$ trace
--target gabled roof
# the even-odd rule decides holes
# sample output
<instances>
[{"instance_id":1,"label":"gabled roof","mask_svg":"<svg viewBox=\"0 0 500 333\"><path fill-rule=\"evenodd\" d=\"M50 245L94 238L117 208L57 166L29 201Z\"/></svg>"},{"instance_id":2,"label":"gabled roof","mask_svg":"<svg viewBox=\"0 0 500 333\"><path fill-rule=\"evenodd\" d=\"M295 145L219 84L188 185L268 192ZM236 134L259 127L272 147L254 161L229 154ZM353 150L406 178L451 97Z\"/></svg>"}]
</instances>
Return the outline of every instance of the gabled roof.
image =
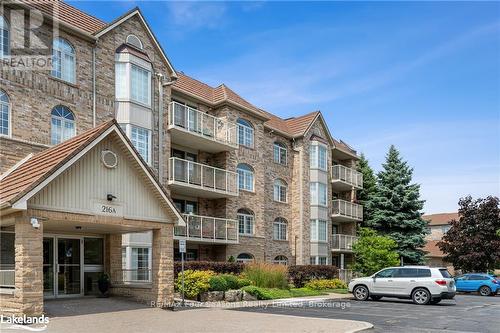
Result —
<instances>
[{"instance_id":1,"label":"gabled roof","mask_svg":"<svg viewBox=\"0 0 500 333\"><path fill-rule=\"evenodd\" d=\"M315 111L305 115L297 117L286 119L285 121L291 133L295 137L302 136L306 134L307 130L311 127L314 122L321 113L320 111Z\"/></svg>"},{"instance_id":2,"label":"gabled roof","mask_svg":"<svg viewBox=\"0 0 500 333\"><path fill-rule=\"evenodd\" d=\"M437 213L439 214L435 214L423 215L422 218L427 221L428 221L430 226L448 225L451 220L458 220L459 218L458 213Z\"/></svg>"},{"instance_id":3,"label":"gabled roof","mask_svg":"<svg viewBox=\"0 0 500 333\"><path fill-rule=\"evenodd\" d=\"M25 209L27 200L32 197L47 185L62 172L66 170L83 156L89 150L113 132L117 134L141 168L145 173L146 177L157 190L159 194L167 204L172 212L178 219L179 222L184 220L170 199L165 190L120 127L117 122L113 119L59 144L41 152L28 159L14 170L4 177L0 183L0 208L5 208L12 207L21 209Z\"/></svg>"}]
</instances>

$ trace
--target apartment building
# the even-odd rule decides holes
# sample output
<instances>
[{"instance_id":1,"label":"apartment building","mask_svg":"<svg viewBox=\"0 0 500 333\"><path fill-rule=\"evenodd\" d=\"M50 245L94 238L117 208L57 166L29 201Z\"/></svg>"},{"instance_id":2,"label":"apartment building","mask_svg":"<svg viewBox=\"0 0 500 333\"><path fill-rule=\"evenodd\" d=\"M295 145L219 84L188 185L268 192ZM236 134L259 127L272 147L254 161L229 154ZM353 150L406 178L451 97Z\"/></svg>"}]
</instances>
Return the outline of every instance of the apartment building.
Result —
<instances>
[{"instance_id":1,"label":"apartment building","mask_svg":"<svg viewBox=\"0 0 500 333\"><path fill-rule=\"evenodd\" d=\"M437 243L442 239L444 235L450 228L450 221L459 219L458 213L440 213L436 214L423 215L425 216L421 217L428 222L429 233L426 237L426 244L423 250L427 252L426 257L428 265L433 266L440 267L444 267L448 266L453 271L453 267L448 263L443 260L445 254L438 248Z\"/></svg>"},{"instance_id":2,"label":"apartment building","mask_svg":"<svg viewBox=\"0 0 500 333\"><path fill-rule=\"evenodd\" d=\"M213 87L176 70L138 8L133 9L111 22L104 22L61 1L24 1L2 5L0 19L0 54L3 59L28 51L16 49L14 39L17 31L24 30L15 26L14 9L28 17L34 11L45 19L37 31L37 37L48 47L54 69L26 71L3 65L0 74L0 171L3 175L0 193L5 192L5 181L9 176L15 186L29 188L38 182L18 184L19 179L12 176L22 168L43 168L39 179L51 179L63 162L75 164L71 153L47 170L32 161L51 160L50 151L66 152L72 142L88 138L87 145L98 148L104 139L112 141L92 158L111 170L108 159L122 158L127 171L118 178L74 165L72 184L54 178L62 188L50 190L52 186L41 188L46 198L34 198L15 208L11 204L3 214L21 214L13 219L1 219L3 245L23 241L20 233L44 241L23 258L2 256L1 287L16 285L16 291L24 279L16 270L34 257L43 276L42 286L36 286L36 305L23 312L40 311L39 298L92 293L96 273L111 270L111 279L126 287L116 289L126 294L136 293L133 287L169 285L166 298L171 297L171 275L166 273L173 259L179 259L178 239L187 239L187 260L248 261L256 260L285 264L309 264L334 265L344 269L352 262L352 245L356 238L356 224L363 220L362 207L356 203L356 191L362 187L362 175L356 171L357 152L342 141L334 139L320 111L284 119L254 105L223 84ZM55 247L70 253L69 248L86 253L99 253L96 263L82 255L63 270L56 253L44 257ZM101 196L107 212L79 206L78 200L92 201L95 196ZM29 222L33 216L44 224L44 232L30 230ZM79 191L64 184L83 187L94 184L87 197L74 194ZM83 213L102 223L101 227L88 228ZM79 181L78 172L104 177ZM9 198L0 194L0 205ZM115 226L106 225L109 221L117 222ZM153 224L168 221L167 226ZM53 33L57 22L57 36Z\"/></svg>"}]
</instances>

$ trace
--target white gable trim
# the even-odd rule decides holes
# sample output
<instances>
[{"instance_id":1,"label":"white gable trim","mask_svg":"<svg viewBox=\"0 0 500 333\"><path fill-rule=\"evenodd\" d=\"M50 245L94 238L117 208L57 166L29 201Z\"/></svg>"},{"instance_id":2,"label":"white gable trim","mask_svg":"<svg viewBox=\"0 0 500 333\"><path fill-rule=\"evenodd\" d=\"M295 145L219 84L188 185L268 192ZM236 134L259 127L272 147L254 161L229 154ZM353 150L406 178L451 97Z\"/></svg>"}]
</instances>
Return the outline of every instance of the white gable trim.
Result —
<instances>
[{"instance_id":1,"label":"white gable trim","mask_svg":"<svg viewBox=\"0 0 500 333\"><path fill-rule=\"evenodd\" d=\"M148 178L160 194L163 199L174 213L178 220L178 225L185 226L185 221L177 209L165 194L144 164L135 151L130 145L128 141L117 127L118 126L114 124L95 139L86 147L57 170L41 183L18 200L12 203L12 208L17 209L26 210L28 200L34 196L57 177L70 167L89 151L110 134L114 132L118 135L127 148Z\"/></svg>"},{"instance_id":2,"label":"white gable trim","mask_svg":"<svg viewBox=\"0 0 500 333\"><path fill-rule=\"evenodd\" d=\"M145 20L139 9L136 9L131 11L131 12L115 22L109 25L104 29L95 34L95 37L99 38L131 18L136 15L137 15L146 29L150 37L159 51L163 59L167 64L169 68L172 72L173 77L177 78L177 74L174 68L163 50L163 49L155 37L149 26Z\"/></svg>"}]
</instances>

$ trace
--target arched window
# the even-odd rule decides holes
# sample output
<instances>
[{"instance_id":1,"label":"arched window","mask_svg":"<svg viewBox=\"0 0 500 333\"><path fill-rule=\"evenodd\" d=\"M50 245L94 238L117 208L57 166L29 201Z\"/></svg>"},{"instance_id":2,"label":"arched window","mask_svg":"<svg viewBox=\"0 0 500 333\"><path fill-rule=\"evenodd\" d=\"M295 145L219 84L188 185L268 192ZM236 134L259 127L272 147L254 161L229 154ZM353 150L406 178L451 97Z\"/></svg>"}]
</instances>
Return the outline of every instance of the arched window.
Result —
<instances>
[{"instance_id":1,"label":"arched window","mask_svg":"<svg viewBox=\"0 0 500 333\"><path fill-rule=\"evenodd\" d=\"M0 90L0 134L3 135L10 135L10 103L8 95L2 90Z\"/></svg>"},{"instance_id":2,"label":"arched window","mask_svg":"<svg viewBox=\"0 0 500 333\"><path fill-rule=\"evenodd\" d=\"M0 15L0 58L3 58L4 56L8 56L10 52L10 32L9 25L7 21L4 17Z\"/></svg>"},{"instance_id":3,"label":"arched window","mask_svg":"<svg viewBox=\"0 0 500 333\"><path fill-rule=\"evenodd\" d=\"M251 123L250 122L240 118L237 120L238 136L238 144L252 148L253 148L254 144L254 129Z\"/></svg>"},{"instance_id":4,"label":"arched window","mask_svg":"<svg viewBox=\"0 0 500 333\"><path fill-rule=\"evenodd\" d=\"M278 216L273 223L273 238L276 240L287 240L287 223L286 219L279 217Z\"/></svg>"},{"instance_id":5,"label":"arched window","mask_svg":"<svg viewBox=\"0 0 500 333\"><path fill-rule=\"evenodd\" d=\"M287 201L287 192L288 186L286 182L284 180L280 179L276 179L274 183L274 201L282 202L286 203Z\"/></svg>"},{"instance_id":6,"label":"arched window","mask_svg":"<svg viewBox=\"0 0 500 333\"><path fill-rule=\"evenodd\" d=\"M274 162L279 164L286 165L287 163L287 150L286 145L280 142L275 142L274 145Z\"/></svg>"},{"instance_id":7,"label":"arched window","mask_svg":"<svg viewBox=\"0 0 500 333\"><path fill-rule=\"evenodd\" d=\"M248 164L240 163L237 167L238 181L238 185L239 189L250 191L254 191L254 172L253 168L249 165Z\"/></svg>"},{"instance_id":8,"label":"arched window","mask_svg":"<svg viewBox=\"0 0 500 333\"><path fill-rule=\"evenodd\" d=\"M132 34L127 36L126 41L129 44L137 48L142 50L143 49L143 45L139 38L135 35Z\"/></svg>"},{"instance_id":9,"label":"arched window","mask_svg":"<svg viewBox=\"0 0 500 333\"><path fill-rule=\"evenodd\" d=\"M274 258L273 263L278 264L287 265L288 263L288 259L287 257L282 255L279 255Z\"/></svg>"},{"instance_id":10,"label":"arched window","mask_svg":"<svg viewBox=\"0 0 500 333\"><path fill-rule=\"evenodd\" d=\"M71 83L75 83L75 78L76 62L75 51L71 44L66 40L62 38L57 38L53 40L52 61L53 68L52 71L52 75L55 77Z\"/></svg>"},{"instance_id":11,"label":"arched window","mask_svg":"<svg viewBox=\"0 0 500 333\"><path fill-rule=\"evenodd\" d=\"M246 209L239 209L237 213L239 234L244 235L253 235L254 233L254 220L255 220L253 212L250 211Z\"/></svg>"},{"instance_id":12,"label":"arched window","mask_svg":"<svg viewBox=\"0 0 500 333\"><path fill-rule=\"evenodd\" d=\"M54 145L58 144L74 136L75 134L75 123L74 114L66 106L59 105L54 108L51 113L51 143Z\"/></svg>"},{"instance_id":13,"label":"arched window","mask_svg":"<svg viewBox=\"0 0 500 333\"><path fill-rule=\"evenodd\" d=\"M236 259L236 262L243 263L247 263L252 262L255 260L253 255L248 253L242 253L238 255Z\"/></svg>"}]
</instances>

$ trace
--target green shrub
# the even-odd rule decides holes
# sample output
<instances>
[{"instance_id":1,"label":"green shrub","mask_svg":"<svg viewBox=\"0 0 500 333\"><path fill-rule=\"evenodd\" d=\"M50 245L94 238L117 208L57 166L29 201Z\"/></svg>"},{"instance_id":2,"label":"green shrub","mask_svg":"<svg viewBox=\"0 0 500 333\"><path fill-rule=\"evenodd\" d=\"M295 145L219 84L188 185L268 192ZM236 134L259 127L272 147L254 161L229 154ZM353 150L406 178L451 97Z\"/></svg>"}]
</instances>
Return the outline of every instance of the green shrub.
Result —
<instances>
[{"instance_id":1,"label":"green shrub","mask_svg":"<svg viewBox=\"0 0 500 333\"><path fill-rule=\"evenodd\" d=\"M252 283L249 279L245 278L238 278L238 289L240 289L246 286L248 286L252 285Z\"/></svg>"},{"instance_id":2,"label":"green shrub","mask_svg":"<svg viewBox=\"0 0 500 333\"><path fill-rule=\"evenodd\" d=\"M238 277L234 275L230 274L222 274L217 276L224 280L227 285L229 291L230 290L235 289L239 289L238 284Z\"/></svg>"},{"instance_id":3,"label":"green shrub","mask_svg":"<svg viewBox=\"0 0 500 333\"><path fill-rule=\"evenodd\" d=\"M210 291L226 291L230 289L231 289L228 284L226 280L223 276L219 275L216 275L209 278Z\"/></svg>"},{"instance_id":4,"label":"green shrub","mask_svg":"<svg viewBox=\"0 0 500 333\"><path fill-rule=\"evenodd\" d=\"M210 288L210 278L216 274L212 271L201 271L185 270L184 273L184 293L186 297L191 298L196 298L200 293L208 291ZM177 291L182 292L182 273L179 273L179 275L175 282L175 287Z\"/></svg>"},{"instance_id":5,"label":"green shrub","mask_svg":"<svg viewBox=\"0 0 500 333\"><path fill-rule=\"evenodd\" d=\"M244 271L244 276L253 283L252 284L258 287L271 288L288 289L288 274L286 266L282 265L273 264L265 263L252 263L245 266Z\"/></svg>"},{"instance_id":6,"label":"green shrub","mask_svg":"<svg viewBox=\"0 0 500 333\"><path fill-rule=\"evenodd\" d=\"M286 290L287 289L269 288L262 288L254 286L247 286L241 289L254 296L258 299L261 300L280 299L294 297L298 297L313 296L322 295L325 294L317 290L313 290L306 288L301 288Z\"/></svg>"},{"instance_id":7,"label":"green shrub","mask_svg":"<svg viewBox=\"0 0 500 333\"><path fill-rule=\"evenodd\" d=\"M314 289L312 290L333 289L345 289L347 288L347 284L343 281L339 279L314 279L316 280L311 280L304 285L305 288Z\"/></svg>"}]
</instances>

